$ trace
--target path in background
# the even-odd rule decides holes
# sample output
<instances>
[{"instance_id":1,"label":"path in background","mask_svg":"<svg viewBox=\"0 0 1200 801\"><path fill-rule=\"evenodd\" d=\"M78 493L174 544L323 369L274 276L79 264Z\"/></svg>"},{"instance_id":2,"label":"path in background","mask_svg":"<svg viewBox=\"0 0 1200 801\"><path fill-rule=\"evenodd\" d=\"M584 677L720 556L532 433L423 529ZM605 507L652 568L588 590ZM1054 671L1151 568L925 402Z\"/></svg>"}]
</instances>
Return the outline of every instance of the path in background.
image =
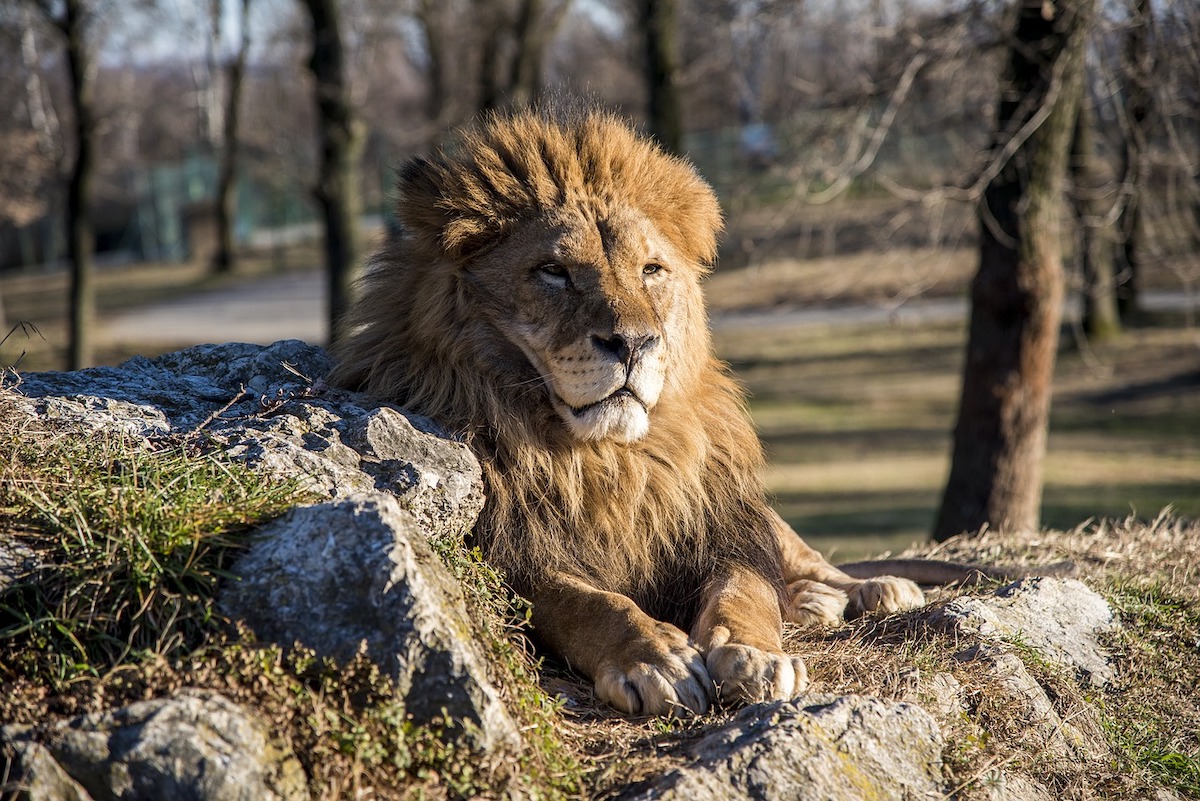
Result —
<instances>
[{"instance_id":1,"label":"path in background","mask_svg":"<svg viewBox=\"0 0 1200 801\"><path fill-rule=\"evenodd\" d=\"M213 342L238 341L265 344L288 337L323 345L329 339L325 305L326 291L323 272L313 271L273 276L250 281L235 287L206 290L170 301L124 312L102 322L100 335L103 342L184 345ZM897 323L943 322L965 318L968 303L962 298L911 299L901 304L865 304L725 312L713 317L713 327L730 329L784 327L811 325L863 325ZM1140 301L1150 311L1178 311L1196 307L1198 299L1181 292L1144 292Z\"/></svg>"},{"instance_id":2,"label":"path in background","mask_svg":"<svg viewBox=\"0 0 1200 801\"><path fill-rule=\"evenodd\" d=\"M238 286L201 291L169 301L123 312L100 322L100 337L103 342L183 345L236 341L265 344L281 339L298 339L318 344L327 343L328 335L324 273L313 271L272 276L247 282Z\"/></svg>"}]
</instances>

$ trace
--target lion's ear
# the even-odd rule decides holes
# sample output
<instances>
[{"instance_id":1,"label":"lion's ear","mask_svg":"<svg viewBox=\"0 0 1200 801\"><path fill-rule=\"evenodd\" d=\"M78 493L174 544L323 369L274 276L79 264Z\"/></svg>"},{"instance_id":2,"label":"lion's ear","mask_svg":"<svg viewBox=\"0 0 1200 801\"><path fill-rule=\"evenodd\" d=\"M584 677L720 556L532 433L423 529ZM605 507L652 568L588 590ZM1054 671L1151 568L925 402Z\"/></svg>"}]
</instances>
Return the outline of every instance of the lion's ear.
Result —
<instances>
[{"instance_id":1,"label":"lion's ear","mask_svg":"<svg viewBox=\"0 0 1200 801\"><path fill-rule=\"evenodd\" d=\"M456 261L470 257L494 240L499 231L497 226L489 225L486 210L473 207L472 199L478 202L480 195L460 166L439 153L428 158L419 157L409 160L399 171L396 211L399 222L406 233L413 238L420 249L430 253L443 253Z\"/></svg>"}]
</instances>

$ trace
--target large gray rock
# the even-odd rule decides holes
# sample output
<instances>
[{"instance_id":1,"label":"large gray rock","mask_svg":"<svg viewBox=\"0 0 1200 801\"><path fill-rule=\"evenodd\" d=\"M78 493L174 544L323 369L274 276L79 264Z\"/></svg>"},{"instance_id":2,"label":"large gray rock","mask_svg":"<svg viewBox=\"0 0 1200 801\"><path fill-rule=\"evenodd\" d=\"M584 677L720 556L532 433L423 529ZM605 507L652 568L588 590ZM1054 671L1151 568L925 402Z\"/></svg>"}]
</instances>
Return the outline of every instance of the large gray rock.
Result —
<instances>
[{"instance_id":1,"label":"large gray rock","mask_svg":"<svg viewBox=\"0 0 1200 801\"><path fill-rule=\"evenodd\" d=\"M350 497L382 491L391 493L415 516L429 535L452 538L471 530L484 502L479 464L466 446L437 434L430 423L391 407L365 408L352 401L305 400L290 403L271 415L213 427L213 436L221 439L229 454L270 475L299 480L304 488L331 499Z\"/></svg>"},{"instance_id":2,"label":"large gray rock","mask_svg":"<svg viewBox=\"0 0 1200 801\"><path fill-rule=\"evenodd\" d=\"M56 761L48 749L40 743L24 738L25 732L14 727L0 728L0 743L3 747L0 753L0 797L7 799L14 798L20 801L93 801L92 796L68 774Z\"/></svg>"},{"instance_id":3,"label":"large gray rock","mask_svg":"<svg viewBox=\"0 0 1200 801\"><path fill-rule=\"evenodd\" d=\"M246 710L216 693L184 691L175 697L141 702L107 714L86 716L51 726L34 741L30 730L7 726L0 735L18 754L17 776L12 787L32 799L122 799L130 801L307 801L309 794L303 769L293 755L270 737L267 725Z\"/></svg>"},{"instance_id":4,"label":"large gray rock","mask_svg":"<svg viewBox=\"0 0 1200 801\"><path fill-rule=\"evenodd\" d=\"M826 801L939 798L945 796L941 758L943 738L932 716L916 706L859 696L843 696L761 704L749 707L728 723L691 746L686 765L628 791L621 798L666 801L724 801L728 799L818 799Z\"/></svg>"},{"instance_id":5,"label":"large gray rock","mask_svg":"<svg viewBox=\"0 0 1200 801\"><path fill-rule=\"evenodd\" d=\"M106 430L142 439L202 432L212 447L219 448L274 477L299 480L305 488L330 499L384 490L393 493L433 536L455 537L470 529L484 503L479 465L465 444L450 439L429 420L393 407L369 402L359 395L329 388L320 380L333 366L322 349L296 341L281 341L267 347L242 343L197 346L154 358L134 357L121 365L63 373L34 373L23 376L17 395L6 399L13 413L66 423L84 432Z\"/></svg>"},{"instance_id":6,"label":"large gray rock","mask_svg":"<svg viewBox=\"0 0 1200 801\"><path fill-rule=\"evenodd\" d=\"M187 437L247 463L270 479L295 480L320 498L350 501L297 510L266 527L239 569L246 581L231 585L225 606L250 622L261 637L289 645L298 640L324 654L351 659L362 641L409 695L407 707L420 722L433 722L445 709L456 724L474 733L472 741L487 748L515 741L515 727L499 701L453 581L428 546L427 539L454 540L471 529L483 504L481 469L467 446L446 436L428 419L327 386L319 379L333 367L322 349L295 341L281 341L267 347L238 343L202 345L154 358L135 357L117 367L24 375L17 392L4 395L5 411L87 432L111 431L133 438ZM9 582L29 568L27 551L0 543L0 581Z\"/></svg>"},{"instance_id":7,"label":"large gray rock","mask_svg":"<svg viewBox=\"0 0 1200 801\"><path fill-rule=\"evenodd\" d=\"M1009 722L1013 724L1014 736L1028 752L1043 754L1053 759L1079 763L1103 759L1105 755L1096 745L1099 724L1089 708L1076 710L1068 720L1059 713L1050 697L1018 656L992 644L985 643L967 649L955 655L956 659L984 667L989 676L988 691L993 708L1003 709L1004 721L993 721L996 726Z\"/></svg>"},{"instance_id":8,"label":"large gray rock","mask_svg":"<svg viewBox=\"0 0 1200 801\"><path fill-rule=\"evenodd\" d=\"M1034 650L1041 658L1073 669L1080 681L1100 688L1113 681L1114 673L1101 639L1117 626L1113 612L1104 599L1078 580L1034 576L1002 587L989 596L964 596L931 610L926 619L931 626L939 629L1020 643Z\"/></svg>"},{"instance_id":9,"label":"large gray rock","mask_svg":"<svg viewBox=\"0 0 1200 801\"><path fill-rule=\"evenodd\" d=\"M25 373L17 390L27 398L42 400L37 410L46 417L75 422L90 430L110 428L136 436L150 436L195 429L237 396L243 388L250 392L244 400L257 402L264 393L294 394L310 383L305 378L318 379L333 367L322 349L294 340L285 340L266 347L243 343L200 345L154 358L134 357L116 367L101 367L71 372Z\"/></svg>"},{"instance_id":10,"label":"large gray rock","mask_svg":"<svg viewBox=\"0 0 1200 801\"><path fill-rule=\"evenodd\" d=\"M296 509L258 531L249 552L231 568L237 579L226 586L221 598L222 607L232 616L246 620L259 637L286 645L297 641L321 654L349 660L365 641L368 655L391 673L404 697L406 709L417 722L425 724L447 717L451 728L465 726L467 739L483 751L519 744L517 729L490 680L478 630L468 617L458 584L431 549L414 517L401 509L392 496L379 494Z\"/></svg>"}]
</instances>

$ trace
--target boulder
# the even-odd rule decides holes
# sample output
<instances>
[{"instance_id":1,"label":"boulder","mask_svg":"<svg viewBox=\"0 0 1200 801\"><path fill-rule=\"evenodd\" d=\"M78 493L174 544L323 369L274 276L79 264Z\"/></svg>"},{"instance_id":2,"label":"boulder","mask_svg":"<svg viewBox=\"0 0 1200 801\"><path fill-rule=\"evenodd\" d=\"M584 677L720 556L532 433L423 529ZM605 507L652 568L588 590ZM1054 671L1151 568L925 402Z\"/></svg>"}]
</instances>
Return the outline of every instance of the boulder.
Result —
<instances>
[{"instance_id":1,"label":"boulder","mask_svg":"<svg viewBox=\"0 0 1200 801\"><path fill-rule=\"evenodd\" d=\"M292 393L327 373L333 366L321 348L288 339L266 347L243 343L200 345L154 358L134 357L116 367L99 367L71 372L25 373L17 390L27 398L43 400L38 409L44 416L78 423L87 430L108 428L143 437L194 430L246 389L245 401L256 401L267 393Z\"/></svg>"},{"instance_id":2,"label":"boulder","mask_svg":"<svg viewBox=\"0 0 1200 801\"><path fill-rule=\"evenodd\" d=\"M728 799L822 799L829 801L859 801L867 799L939 798L945 796L941 758L943 739L935 720L920 707L859 696L828 697L753 705L688 748L686 764L622 793L620 798L662 801L724 801Z\"/></svg>"},{"instance_id":3,"label":"boulder","mask_svg":"<svg viewBox=\"0 0 1200 801\"><path fill-rule=\"evenodd\" d=\"M15 798L21 801L93 801L92 796L59 765L46 747L35 741L24 739L25 731L14 727L2 727L0 731L0 780L0 796L6 799Z\"/></svg>"},{"instance_id":4,"label":"boulder","mask_svg":"<svg viewBox=\"0 0 1200 801\"><path fill-rule=\"evenodd\" d=\"M1078 580L1043 577L1033 577L1009 584L986 596L964 596L930 610L925 619L929 626L942 630L1016 642L1030 648L1046 661L1061 664L1073 670L1081 682L1096 687L1104 687L1114 679L1114 672L1101 641L1117 625L1113 612L1104 599Z\"/></svg>"},{"instance_id":5,"label":"boulder","mask_svg":"<svg viewBox=\"0 0 1200 801\"><path fill-rule=\"evenodd\" d=\"M298 641L324 655L350 659L365 640L369 654L395 678L413 718L424 724L450 717L450 730L470 733L469 742L484 749L517 742L516 728L491 684L477 629L467 615L456 583L430 548L428 540L454 541L471 529L483 504L482 473L470 450L423 417L327 386L319 379L333 366L321 348L284 340L267 347L240 343L201 345L154 358L135 357L116 367L24 375L16 393L5 394L6 407L33 419L58 422L80 432L107 431L142 440L181 436L240 460L272 479L297 481L318 500L263 527L235 571L243 580L226 584L221 606L244 620L261 638L289 646ZM29 551L16 542L0 542L0 588L32 570Z\"/></svg>"},{"instance_id":6,"label":"boulder","mask_svg":"<svg viewBox=\"0 0 1200 801\"><path fill-rule=\"evenodd\" d=\"M272 741L266 724L244 708L213 692L183 691L175 697L140 702L110 713L90 715L52 725L39 732L37 744L28 728L4 727L0 736L17 754L17 774L5 791L22 791L27 798L84 799L120 798L129 801L307 801L309 794L303 769L288 749Z\"/></svg>"},{"instance_id":7,"label":"boulder","mask_svg":"<svg viewBox=\"0 0 1200 801\"><path fill-rule=\"evenodd\" d=\"M298 508L258 530L249 551L231 569L236 578L225 586L220 603L229 615L245 620L258 637L288 646L297 641L322 655L350 660L364 642L369 657L390 673L404 699L407 712L419 723L462 728L467 741L483 751L519 744L517 729L491 680L479 630L469 617L458 584L431 549L417 520L389 495L379 494Z\"/></svg>"},{"instance_id":8,"label":"boulder","mask_svg":"<svg viewBox=\"0 0 1200 801\"><path fill-rule=\"evenodd\" d=\"M456 537L471 529L484 501L479 466L467 446L450 438L427 418L325 386L320 379L333 366L322 349L296 341L280 341L266 347L242 343L196 346L154 358L134 357L121 365L63 373L25 374L12 403L15 413L66 423L82 431L106 430L141 439L202 433L211 445L276 478L299 481L305 488L329 499L380 491L393 493L433 536Z\"/></svg>"}]
</instances>

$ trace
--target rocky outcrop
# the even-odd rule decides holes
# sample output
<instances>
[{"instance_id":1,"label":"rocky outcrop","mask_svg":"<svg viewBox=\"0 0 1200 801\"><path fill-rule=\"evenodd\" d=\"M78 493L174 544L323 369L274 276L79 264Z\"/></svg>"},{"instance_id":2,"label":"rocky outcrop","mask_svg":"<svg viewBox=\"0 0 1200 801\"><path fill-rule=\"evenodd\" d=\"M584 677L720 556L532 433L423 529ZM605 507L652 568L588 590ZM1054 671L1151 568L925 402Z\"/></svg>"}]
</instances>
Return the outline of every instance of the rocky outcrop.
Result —
<instances>
[{"instance_id":1,"label":"rocky outcrop","mask_svg":"<svg viewBox=\"0 0 1200 801\"><path fill-rule=\"evenodd\" d=\"M297 642L322 655L350 659L365 642L368 652L408 695L406 709L418 725L438 724L479 750L515 747L520 738L492 683L477 633L455 581L430 548L430 539L452 540L469 531L484 503L480 468L467 447L445 435L427 419L324 386L319 378L332 367L322 349L291 340L265 347L245 344L203 345L151 359L136 357L117 367L24 376L14 405L18 413L85 431L107 430L141 440L169 437L204 438L205 446L243 461L270 478L299 481L318 500L260 529L222 594L221 605L263 639L289 646ZM29 556L16 544L0 550L0 577L20 569Z\"/></svg>"},{"instance_id":2,"label":"rocky outcrop","mask_svg":"<svg viewBox=\"0 0 1200 801\"><path fill-rule=\"evenodd\" d=\"M870 697L842 696L758 705L744 710L727 723L690 746L687 764L619 796L624 799L675 801L723 801L727 799L905 799L941 797L944 792L941 761L943 738L935 721L926 711L909 704L890 704Z\"/></svg>"},{"instance_id":3,"label":"rocky outcrop","mask_svg":"<svg viewBox=\"0 0 1200 801\"><path fill-rule=\"evenodd\" d=\"M65 373L29 374L22 379L18 409L30 416L67 423L83 431L110 430L143 440L172 435L203 435L213 444L268 475L301 482L305 488L331 499L382 491L394 495L432 534L455 537L470 529L483 504L480 469L467 447L449 438L426 418L326 387L320 379L333 367L322 349L296 341L281 341L267 347L238 343L199 346L153 358L136 357L120 365Z\"/></svg>"},{"instance_id":4,"label":"rocky outcrop","mask_svg":"<svg viewBox=\"0 0 1200 801\"><path fill-rule=\"evenodd\" d=\"M82 717L51 726L34 740L29 728L9 727L0 728L0 740L15 752L18 778L0 787L5 796L82 801L120 798L129 801L306 801L309 797L304 771L291 753L272 739L265 724L245 709L214 693L184 691L172 698L140 702L108 714Z\"/></svg>"},{"instance_id":5,"label":"rocky outcrop","mask_svg":"<svg viewBox=\"0 0 1200 801\"><path fill-rule=\"evenodd\" d=\"M1004 586L990 595L959 598L931 611L927 618L930 625L950 632L979 635L990 639L1017 642L1032 649L1047 661L1063 665L1073 670L1081 681L1095 687L1103 687L1113 680L1113 670L1101 641L1116 626L1112 610L1104 599L1078 580L1043 577L1033 577Z\"/></svg>"},{"instance_id":6,"label":"rocky outcrop","mask_svg":"<svg viewBox=\"0 0 1200 801\"><path fill-rule=\"evenodd\" d=\"M286 645L299 641L320 655L350 660L362 643L369 657L388 671L405 698L406 711L421 724L443 721L482 751L518 746L519 736L490 678L476 625L466 616L459 586L430 548L419 522L387 494L331 502L297 509L262 528L246 556L233 567L240 580L229 583L221 599L222 607L234 617L250 621L259 637Z\"/></svg>"}]
</instances>

